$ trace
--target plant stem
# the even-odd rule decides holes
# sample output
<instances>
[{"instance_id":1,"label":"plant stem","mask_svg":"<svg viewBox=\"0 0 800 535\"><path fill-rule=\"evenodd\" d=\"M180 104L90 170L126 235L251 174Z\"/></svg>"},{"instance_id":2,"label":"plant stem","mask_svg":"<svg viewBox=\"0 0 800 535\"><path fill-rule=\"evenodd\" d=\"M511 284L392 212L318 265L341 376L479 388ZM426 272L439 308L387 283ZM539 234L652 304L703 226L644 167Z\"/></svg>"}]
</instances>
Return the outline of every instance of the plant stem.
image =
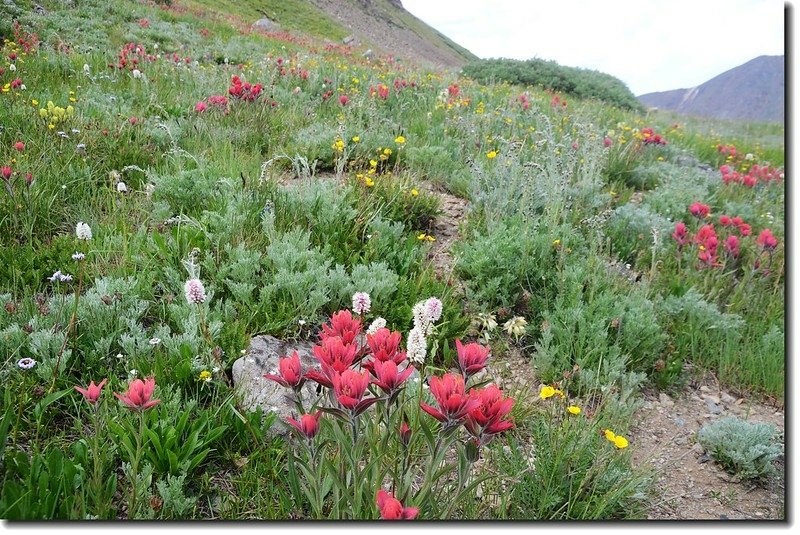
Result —
<instances>
[{"instance_id":1,"label":"plant stem","mask_svg":"<svg viewBox=\"0 0 800 535\"><path fill-rule=\"evenodd\" d=\"M136 511L138 492L138 469L142 448L142 437L144 430L144 420L143 411L138 411L139 423L139 430L136 436L136 452L131 467L131 496L129 501L128 514L128 519L134 519Z\"/></svg>"}]
</instances>

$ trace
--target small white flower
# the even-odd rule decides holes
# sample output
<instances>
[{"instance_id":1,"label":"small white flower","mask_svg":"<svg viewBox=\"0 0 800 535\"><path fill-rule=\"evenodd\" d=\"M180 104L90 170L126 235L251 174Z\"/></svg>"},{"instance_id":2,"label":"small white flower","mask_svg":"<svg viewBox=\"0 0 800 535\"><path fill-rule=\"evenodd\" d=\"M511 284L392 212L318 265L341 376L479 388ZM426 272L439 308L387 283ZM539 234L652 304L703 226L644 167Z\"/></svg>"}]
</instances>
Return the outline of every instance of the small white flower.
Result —
<instances>
[{"instance_id":1,"label":"small white flower","mask_svg":"<svg viewBox=\"0 0 800 535\"><path fill-rule=\"evenodd\" d=\"M379 330L386 327L386 321L383 317L378 317L371 323L366 332L369 335L373 335Z\"/></svg>"},{"instance_id":2,"label":"small white flower","mask_svg":"<svg viewBox=\"0 0 800 535\"><path fill-rule=\"evenodd\" d=\"M154 337L149 340L149 344L153 346L157 345L161 343L161 339L157 337Z\"/></svg>"},{"instance_id":3,"label":"small white flower","mask_svg":"<svg viewBox=\"0 0 800 535\"><path fill-rule=\"evenodd\" d=\"M92 231L89 225L85 223L79 222L76 227L76 233L77 239L81 240L85 240L87 241L92 239Z\"/></svg>"},{"instance_id":4,"label":"small white flower","mask_svg":"<svg viewBox=\"0 0 800 535\"><path fill-rule=\"evenodd\" d=\"M25 91L27 88L25 84L21 84L19 87L20 91Z\"/></svg>"},{"instance_id":5,"label":"small white flower","mask_svg":"<svg viewBox=\"0 0 800 535\"><path fill-rule=\"evenodd\" d=\"M364 292L356 292L352 297L352 308L354 313L361 315L368 313L371 307L371 300L368 294Z\"/></svg>"},{"instance_id":6,"label":"small white flower","mask_svg":"<svg viewBox=\"0 0 800 535\"><path fill-rule=\"evenodd\" d=\"M87 76L90 75L90 67L88 64L84 64L83 67L83 71Z\"/></svg>"},{"instance_id":7,"label":"small white flower","mask_svg":"<svg viewBox=\"0 0 800 535\"><path fill-rule=\"evenodd\" d=\"M132 378L137 376L138 372L136 369L131 369L128 373L129 377L131 377Z\"/></svg>"},{"instance_id":8,"label":"small white flower","mask_svg":"<svg viewBox=\"0 0 800 535\"><path fill-rule=\"evenodd\" d=\"M136 79L141 79L142 77L142 72L137 69L133 69L132 74L133 78Z\"/></svg>"},{"instance_id":9,"label":"small white flower","mask_svg":"<svg viewBox=\"0 0 800 535\"><path fill-rule=\"evenodd\" d=\"M747 153L744 160L751 161L754 159L754 155L751 153Z\"/></svg>"},{"instance_id":10,"label":"small white flower","mask_svg":"<svg viewBox=\"0 0 800 535\"><path fill-rule=\"evenodd\" d=\"M29 369L34 367L37 363L34 359L27 357L20 359L17 364L19 368L24 369Z\"/></svg>"},{"instance_id":11,"label":"small white flower","mask_svg":"<svg viewBox=\"0 0 800 535\"><path fill-rule=\"evenodd\" d=\"M200 304L207 300L203 283L198 279L189 279L186 283L184 288L186 299L189 304Z\"/></svg>"},{"instance_id":12,"label":"small white flower","mask_svg":"<svg viewBox=\"0 0 800 535\"><path fill-rule=\"evenodd\" d=\"M116 188L119 193L127 193L128 189L126 184L123 182L118 182Z\"/></svg>"},{"instance_id":13,"label":"small white flower","mask_svg":"<svg viewBox=\"0 0 800 535\"><path fill-rule=\"evenodd\" d=\"M306 320L302 319L298 319L298 325L302 326L301 327L306 325Z\"/></svg>"},{"instance_id":14,"label":"small white flower","mask_svg":"<svg viewBox=\"0 0 800 535\"><path fill-rule=\"evenodd\" d=\"M122 353L118 353L116 356L116 358L120 360L124 358L124 355Z\"/></svg>"},{"instance_id":15,"label":"small white flower","mask_svg":"<svg viewBox=\"0 0 800 535\"><path fill-rule=\"evenodd\" d=\"M246 349L242 349L241 351L240 349L240 354L243 355L244 355L248 352L247 351Z\"/></svg>"},{"instance_id":16,"label":"small white flower","mask_svg":"<svg viewBox=\"0 0 800 535\"><path fill-rule=\"evenodd\" d=\"M212 368L212 373L216 373L215 374L220 372L220 367L216 366Z\"/></svg>"},{"instance_id":17,"label":"small white flower","mask_svg":"<svg viewBox=\"0 0 800 535\"><path fill-rule=\"evenodd\" d=\"M150 183L148 183L145 187L145 193L148 197L152 196L152 195L156 188L154 184Z\"/></svg>"},{"instance_id":18,"label":"small white flower","mask_svg":"<svg viewBox=\"0 0 800 535\"><path fill-rule=\"evenodd\" d=\"M419 327L415 327L408 333L407 344L407 357L411 362L418 363L424 363L426 357L427 347L426 340L423 332Z\"/></svg>"},{"instance_id":19,"label":"small white flower","mask_svg":"<svg viewBox=\"0 0 800 535\"><path fill-rule=\"evenodd\" d=\"M525 333L525 328L528 322L524 318L520 316L515 316L504 323L503 327L506 332L510 335L512 335L518 338Z\"/></svg>"},{"instance_id":20,"label":"small white flower","mask_svg":"<svg viewBox=\"0 0 800 535\"><path fill-rule=\"evenodd\" d=\"M16 71L16 67L13 63L9 65L9 70L10 72L14 72Z\"/></svg>"},{"instance_id":21,"label":"small white flower","mask_svg":"<svg viewBox=\"0 0 800 535\"><path fill-rule=\"evenodd\" d=\"M72 255L72 259L75 261L83 261L85 258L85 254L80 252L76 252Z\"/></svg>"}]
</instances>

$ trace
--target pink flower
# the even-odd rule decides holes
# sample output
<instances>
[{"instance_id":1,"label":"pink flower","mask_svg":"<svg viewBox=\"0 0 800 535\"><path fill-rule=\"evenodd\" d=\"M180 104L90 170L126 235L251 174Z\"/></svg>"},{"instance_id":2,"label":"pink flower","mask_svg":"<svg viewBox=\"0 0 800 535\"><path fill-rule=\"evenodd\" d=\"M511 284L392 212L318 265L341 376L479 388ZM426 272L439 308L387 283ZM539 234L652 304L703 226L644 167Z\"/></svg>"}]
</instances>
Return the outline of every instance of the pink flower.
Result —
<instances>
[{"instance_id":1,"label":"pink flower","mask_svg":"<svg viewBox=\"0 0 800 535\"><path fill-rule=\"evenodd\" d=\"M343 94L339 98L339 103L343 106L347 105L349 101L349 100L348 96Z\"/></svg>"},{"instance_id":2,"label":"pink flower","mask_svg":"<svg viewBox=\"0 0 800 535\"><path fill-rule=\"evenodd\" d=\"M479 402L468 414L466 425L467 430L474 436L482 439L514 428L513 422L503 419L510 413L515 401L511 398L504 398L501 390L492 384L479 391L471 390L470 395Z\"/></svg>"},{"instance_id":3,"label":"pink flower","mask_svg":"<svg viewBox=\"0 0 800 535\"><path fill-rule=\"evenodd\" d=\"M400 440L404 446L408 445L411 439L412 431L406 420L404 419L400 426L399 431Z\"/></svg>"},{"instance_id":4,"label":"pink flower","mask_svg":"<svg viewBox=\"0 0 800 535\"><path fill-rule=\"evenodd\" d=\"M323 411L318 411L315 413L302 415L299 421L292 418L286 418L286 421L295 428L309 440L313 439L319 431L319 421Z\"/></svg>"},{"instance_id":5,"label":"pink flower","mask_svg":"<svg viewBox=\"0 0 800 535\"><path fill-rule=\"evenodd\" d=\"M396 364L402 363L406 358L406 353L398 351L401 340L401 333L398 331L391 332L388 328L381 328L372 335L366 335L367 343L375 360L381 362L392 361Z\"/></svg>"},{"instance_id":6,"label":"pink flower","mask_svg":"<svg viewBox=\"0 0 800 535\"><path fill-rule=\"evenodd\" d=\"M325 375L331 380L335 374L343 372L351 367L355 359L357 352L357 347L353 344L345 344L340 336L324 338L320 344L314 346L312 349L314 355L320 364Z\"/></svg>"},{"instance_id":7,"label":"pink flower","mask_svg":"<svg viewBox=\"0 0 800 535\"><path fill-rule=\"evenodd\" d=\"M755 242L765 250L773 250L777 247L778 241L773 235L770 229L764 229L759 235Z\"/></svg>"},{"instance_id":8,"label":"pink flower","mask_svg":"<svg viewBox=\"0 0 800 535\"><path fill-rule=\"evenodd\" d=\"M441 422L451 425L460 424L470 411L480 403L464 393L464 378L460 375L448 373L441 377L431 377L430 382L430 391L439 405L439 410L424 403L420 403L421 408L430 415Z\"/></svg>"},{"instance_id":9,"label":"pink flower","mask_svg":"<svg viewBox=\"0 0 800 535\"><path fill-rule=\"evenodd\" d=\"M738 227L739 233L744 237L749 236L751 233L751 225L744 223L742 223L738 225Z\"/></svg>"},{"instance_id":10,"label":"pink flower","mask_svg":"<svg viewBox=\"0 0 800 535\"><path fill-rule=\"evenodd\" d=\"M376 496L376 504L379 510L382 519L387 520L410 520L416 518L419 512L419 508L409 507L403 507L401 503L391 494L383 490L379 490Z\"/></svg>"},{"instance_id":11,"label":"pink flower","mask_svg":"<svg viewBox=\"0 0 800 535\"><path fill-rule=\"evenodd\" d=\"M264 378L269 379L278 383L285 387L289 387L294 388L301 387L304 381L301 363L298 353L294 350L292 356L279 359L279 375L265 374Z\"/></svg>"},{"instance_id":12,"label":"pink flower","mask_svg":"<svg viewBox=\"0 0 800 535\"><path fill-rule=\"evenodd\" d=\"M194 278L187 281L184 288L186 300L190 304L202 304L206 299L205 289L202 282L198 279Z\"/></svg>"},{"instance_id":13,"label":"pink flower","mask_svg":"<svg viewBox=\"0 0 800 535\"><path fill-rule=\"evenodd\" d=\"M356 314L363 315L369 312L371 305L371 300L369 295L365 292L356 292L352 297L352 309Z\"/></svg>"},{"instance_id":14,"label":"pink flower","mask_svg":"<svg viewBox=\"0 0 800 535\"><path fill-rule=\"evenodd\" d=\"M675 229L672 235L673 239L677 242L680 247L682 247L688 243L691 238L688 233L686 225L682 221L675 224Z\"/></svg>"},{"instance_id":15,"label":"pink flower","mask_svg":"<svg viewBox=\"0 0 800 535\"><path fill-rule=\"evenodd\" d=\"M129 385L129 389L126 393L121 395L115 392L114 395L124 403L130 410L142 411L146 410L160 403L160 400L150 400L155 386L155 381L154 377L149 377L144 381L137 379L133 380Z\"/></svg>"},{"instance_id":16,"label":"pink flower","mask_svg":"<svg viewBox=\"0 0 800 535\"><path fill-rule=\"evenodd\" d=\"M377 361L372 362L372 370L376 378L372 383L379 387L389 396L396 391L408 378L412 374L414 370L413 366L408 366L400 373L397 366L391 359L385 362Z\"/></svg>"},{"instance_id":17,"label":"pink flower","mask_svg":"<svg viewBox=\"0 0 800 535\"><path fill-rule=\"evenodd\" d=\"M702 219L708 216L710 212L710 207L707 205L698 202L694 202L689 208L690 213L694 216Z\"/></svg>"},{"instance_id":18,"label":"pink flower","mask_svg":"<svg viewBox=\"0 0 800 535\"><path fill-rule=\"evenodd\" d=\"M724 242L725 250L732 256L735 258L739 256L739 241L738 237L734 235L729 235Z\"/></svg>"},{"instance_id":19,"label":"pink flower","mask_svg":"<svg viewBox=\"0 0 800 535\"><path fill-rule=\"evenodd\" d=\"M18 141L14 143L13 148L18 151L21 152L23 152L25 148L25 144L21 141Z\"/></svg>"},{"instance_id":20,"label":"pink flower","mask_svg":"<svg viewBox=\"0 0 800 535\"><path fill-rule=\"evenodd\" d=\"M379 400L379 398L372 398L362 399L370 382L369 374L367 371L359 372L349 369L340 374L336 374L333 378L333 385L334 393L339 403L344 407L351 410L356 415L360 414L368 407Z\"/></svg>"},{"instance_id":21,"label":"pink flower","mask_svg":"<svg viewBox=\"0 0 800 535\"><path fill-rule=\"evenodd\" d=\"M103 379L99 385L95 385L94 381L91 381L89 386L85 389L78 386L74 387L77 391L81 393L89 404L94 405L98 400L102 390L103 386L107 383L107 379Z\"/></svg>"},{"instance_id":22,"label":"pink flower","mask_svg":"<svg viewBox=\"0 0 800 535\"><path fill-rule=\"evenodd\" d=\"M330 326L325 323L322 327L322 332L319 337L324 340L330 337L341 337L344 344L351 344L361 332L361 321L354 318L349 310L343 310L333 314L331 318Z\"/></svg>"},{"instance_id":23,"label":"pink flower","mask_svg":"<svg viewBox=\"0 0 800 535\"><path fill-rule=\"evenodd\" d=\"M490 348L482 346L477 343L470 343L465 346L457 338L456 344L458 359L458 365L463 375L467 378L478 372L484 368L490 352Z\"/></svg>"},{"instance_id":24,"label":"pink flower","mask_svg":"<svg viewBox=\"0 0 800 535\"><path fill-rule=\"evenodd\" d=\"M207 110L208 106L205 101L200 101L196 104L195 109L195 111L199 113L205 112Z\"/></svg>"},{"instance_id":25,"label":"pink flower","mask_svg":"<svg viewBox=\"0 0 800 535\"><path fill-rule=\"evenodd\" d=\"M725 227L730 226L733 224L733 223L730 217L726 215L722 215L719 219L720 224Z\"/></svg>"},{"instance_id":26,"label":"pink flower","mask_svg":"<svg viewBox=\"0 0 800 535\"><path fill-rule=\"evenodd\" d=\"M611 138L607 136L604 139L604 147L606 147L606 148L611 146L613 142Z\"/></svg>"},{"instance_id":27,"label":"pink flower","mask_svg":"<svg viewBox=\"0 0 800 535\"><path fill-rule=\"evenodd\" d=\"M2 179L9 180L12 174L12 171L11 167L7 166L3 166L0 170L0 175L2 175Z\"/></svg>"}]
</instances>

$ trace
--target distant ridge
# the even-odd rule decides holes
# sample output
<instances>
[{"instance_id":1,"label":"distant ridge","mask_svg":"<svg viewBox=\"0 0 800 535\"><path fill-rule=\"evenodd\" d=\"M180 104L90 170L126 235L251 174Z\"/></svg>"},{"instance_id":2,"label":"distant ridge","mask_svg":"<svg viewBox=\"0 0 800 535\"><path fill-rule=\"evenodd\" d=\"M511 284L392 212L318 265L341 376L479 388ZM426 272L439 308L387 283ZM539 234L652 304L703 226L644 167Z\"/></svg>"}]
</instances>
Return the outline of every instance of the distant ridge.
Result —
<instances>
[{"instance_id":1,"label":"distant ridge","mask_svg":"<svg viewBox=\"0 0 800 535\"><path fill-rule=\"evenodd\" d=\"M784 123L784 100L785 68L784 55L779 56L760 56L744 64L729 70L696 87L644 94L637 98L646 106L675 111L682 114L730 120L745 120L763 122Z\"/></svg>"}]
</instances>

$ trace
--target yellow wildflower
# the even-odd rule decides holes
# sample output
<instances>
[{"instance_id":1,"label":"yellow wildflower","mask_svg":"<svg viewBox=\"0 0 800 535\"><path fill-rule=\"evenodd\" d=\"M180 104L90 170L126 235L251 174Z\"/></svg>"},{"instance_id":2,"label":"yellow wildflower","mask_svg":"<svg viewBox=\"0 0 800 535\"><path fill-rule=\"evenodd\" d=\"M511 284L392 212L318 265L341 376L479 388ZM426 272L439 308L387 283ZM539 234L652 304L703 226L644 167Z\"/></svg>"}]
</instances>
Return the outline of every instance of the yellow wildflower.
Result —
<instances>
[{"instance_id":1,"label":"yellow wildflower","mask_svg":"<svg viewBox=\"0 0 800 535\"><path fill-rule=\"evenodd\" d=\"M567 410L570 414L577 415L581 413L581 408L576 406L571 406L567 407Z\"/></svg>"},{"instance_id":2,"label":"yellow wildflower","mask_svg":"<svg viewBox=\"0 0 800 535\"><path fill-rule=\"evenodd\" d=\"M628 442L626 438L619 435L615 437L614 442L615 446L619 449L623 449L627 447L628 446Z\"/></svg>"},{"instance_id":3,"label":"yellow wildflower","mask_svg":"<svg viewBox=\"0 0 800 535\"><path fill-rule=\"evenodd\" d=\"M544 400L549 398L553 396L554 395L556 391L552 386L547 385L542 387L539 394L540 398Z\"/></svg>"},{"instance_id":4,"label":"yellow wildflower","mask_svg":"<svg viewBox=\"0 0 800 535\"><path fill-rule=\"evenodd\" d=\"M387 148L383 150L383 155L390 156L392 154L392 150L388 148Z\"/></svg>"},{"instance_id":5,"label":"yellow wildflower","mask_svg":"<svg viewBox=\"0 0 800 535\"><path fill-rule=\"evenodd\" d=\"M415 197L419 195L419 193L417 189L416 188L412 188L411 191L411 195Z\"/></svg>"},{"instance_id":6,"label":"yellow wildflower","mask_svg":"<svg viewBox=\"0 0 800 535\"><path fill-rule=\"evenodd\" d=\"M498 154L499 153L495 150L490 150L486 155L488 159L495 159Z\"/></svg>"},{"instance_id":7,"label":"yellow wildflower","mask_svg":"<svg viewBox=\"0 0 800 535\"><path fill-rule=\"evenodd\" d=\"M615 441L616 437L615 433L609 429L606 429L604 432L605 438L610 441L613 442Z\"/></svg>"},{"instance_id":8,"label":"yellow wildflower","mask_svg":"<svg viewBox=\"0 0 800 535\"><path fill-rule=\"evenodd\" d=\"M404 144L406 141L405 137L401 135L395 138L395 143L399 144L400 145Z\"/></svg>"},{"instance_id":9,"label":"yellow wildflower","mask_svg":"<svg viewBox=\"0 0 800 535\"><path fill-rule=\"evenodd\" d=\"M200 381L207 382L211 381L212 377L212 373L206 370L202 370L198 376L197 380Z\"/></svg>"},{"instance_id":10,"label":"yellow wildflower","mask_svg":"<svg viewBox=\"0 0 800 535\"><path fill-rule=\"evenodd\" d=\"M356 143L360 142L360 136L354 136L352 139L353 142Z\"/></svg>"},{"instance_id":11,"label":"yellow wildflower","mask_svg":"<svg viewBox=\"0 0 800 535\"><path fill-rule=\"evenodd\" d=\"M378 163L376 160L372 159L370 161L370 166L374 168L377 167Z\"/></svg>"},{"instance_id":12,"label":"yellow wildflower","mask_svg":"<svg viewBox=\"0 0 800 535\"><path fill-rule=\"evenodd\" d=\"M365 185L368 187L373 187L375 184L374 179L373 181L370 177L366 177L365 181Z\"/></svg>"}]
</instances>

